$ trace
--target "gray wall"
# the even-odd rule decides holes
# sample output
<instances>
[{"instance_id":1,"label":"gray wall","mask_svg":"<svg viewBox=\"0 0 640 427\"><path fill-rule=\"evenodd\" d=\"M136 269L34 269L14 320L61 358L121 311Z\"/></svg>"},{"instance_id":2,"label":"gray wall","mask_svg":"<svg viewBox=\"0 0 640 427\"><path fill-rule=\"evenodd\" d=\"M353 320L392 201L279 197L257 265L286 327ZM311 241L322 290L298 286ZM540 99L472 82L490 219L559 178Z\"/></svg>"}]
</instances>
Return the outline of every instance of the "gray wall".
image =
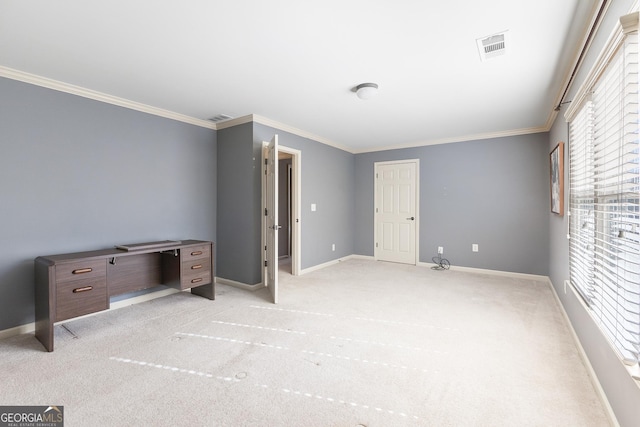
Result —
<instances>
[{"instance_id":1,"label":"gray wall","mask_svg":"<svg viewBox=\"0 0 640 427\"><path fill-rule=\"evenodd\" d=\"M218 181L217 200L219 208L217 219L217 243L218 251L216 276L250 285L259 284L261 280L261 227L260 223L261 203L261 167L260 163L261 153L254 151L252 122L218 131Z\"/></svg>"},{"instance_id":2,"label":"gray wall","mask_svg":"<svg viewBox=\"0 0 640 427\"><path fill-rule=\"evenodd\" d=\"M0 330L30 323L34 318L33 259L38 256L110 247L116 244L169 239L199 239L215 241L216 193L216 135L215 131L7 79L0 78L0 240Z\"/></svg>"},{"instance_id":3,"label":"gray wall","mask_svg":"<svg viewBox=\"0 0 640 427\"><path fill-rule=\"evenodd\" d=\"M549 208L548 159L548 137L545 133L358 154L355 159L356 211L358 219L356 225L355 254L374 255L374 162L408 159L420 159L420 234L419 239L420 261L429 262L437 253L437 246L444 246L444 255L452 265L542 275L548 275L548 213ZM470 246L474 243L479 244L479 252L473 253Z\"/></svg>"},{"instance_id":4,"label":"gray wall","mask_svg":"<svg viewBox=\"0 0 640 427\"><path fill-rule=\"evenodd\" d=\"M275 128L252 122L224 129L218 132L218 189L217 193L219 210L217 219L218 277L250 285L261 283L262 267L261 234L263 217L262 206L262 141L270 141L275 134L279 134L279 144L301 151L301 212L300 216L302 245L301 250L301 268L303 269L353 254L354 194L354 155L307 138L301 137ZM310 212L311 203L317 203L317 212ZM331 250L331 244L336 244L336 251Z\"/></svg>"},{"instance_id":5,"label":"gray wall","mask_svg":"<svg viewBox=\"0 0 640 427\"><path fill-rule=\"evenodd\" d=\"M599 329L590 317L576 295L569 289L564 293L564 281L569 279L569 244L567 237L568 215L560 216L549 214L549 272L550 278L576 332L614 412L621 426L636 426L640 417L640 389L631 377ZM633 3L633 0L617 0L613 1L568 95L565 101L571 101L592 66L614 27L619 17L628 13ZM551 129L548 144L549 151L560 141L568 142L568 126L564 118L565 109L564 107ZM567 190L569 181L568 145L565 146L565 213L568 209L569 203Z\"/></svg>"},{"instance_id":6,"label":"gray wall","mask_svg":"<svg viewBox=\"0 0 640 427\"><path fill-rule=\"evenodd\" d=\"M301 268L303 269L344 257L354 253L354 227L357 221L355 216L354 155L322 143L254 122L254 143L259 144L272 138L274 134L278 134L280 145L301 151L301 212L300 216L302 245L301 250ZM311 203L317 204L317 211L311 212ZM331 244L335 244L336 250L331 250Z\"/></svg>"}]
</instances>

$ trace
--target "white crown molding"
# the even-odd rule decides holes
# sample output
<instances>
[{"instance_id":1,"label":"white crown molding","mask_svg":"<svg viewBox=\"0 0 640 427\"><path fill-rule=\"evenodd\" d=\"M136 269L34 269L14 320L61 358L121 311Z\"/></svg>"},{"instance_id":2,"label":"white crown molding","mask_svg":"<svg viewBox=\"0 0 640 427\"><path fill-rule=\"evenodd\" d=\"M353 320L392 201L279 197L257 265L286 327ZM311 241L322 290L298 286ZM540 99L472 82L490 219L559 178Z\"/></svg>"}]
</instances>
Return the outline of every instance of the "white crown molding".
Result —
<instances>
[{"instance_id":1,"label":"white crown molding","mask_svg":"<svg viewBox=\"0 0 640 427\"><path fill-rule=\"evenodd\" d=\"M244 116L218 123L216 129L220 130L251 122L258 123L267 126L305 138L348 152L354 154L353 150L345 146L324 138L305 131L265 117L254 114Z\"/></svg>"},{"instance_id":2,"label":"white crown molding","mask_svg":"<svg viewBox=\"0 0 640 427\"><path fill-rule=\"evenodd\" d=\"M216 123L216 130L220 130L232 127L243 124L249 123L253 121L252 115L247 115Z\"/></svg>"},{"instance_id":3,"label":"white crown molding","mask_svg":"<svg viewBox=\"0 0 640 427\"><path fill-rule=\"evenodd\" d=\"M268 126L309 139L313 140L332 147L354 154L354 151L350 148L346 146L297 128L293 127L259 115L254 114L252 117L254 122Z\"/></svg>"},{"instance_id":4,"label":"white crown molding","mask_svg":"<svg viewBox=\"0 0 640 427\"><path fill-rule=\"evenodd\" d=\"M550 131L550 130L554 123L560 111L553 108L550 113L544 126L543 127L546 131ZM558 99L557 103L553 104L557 106L560 102Z\"/></svg>"},{"instance_id":5,"label":"white crown molding","mask_svg":"<svg viewBox=\"0 0 640 427\"><path fill-rule=\"evenodd\" d=\"M399 149L413 148L431 145L437 145L449 143L464 142L479 140L548 132L553 124L553 121L542 127L528 128L463 136L427 141L420 141L412 143L402 144L398 144L390 146L365 148L359 150L355 150L326 139L310 133L273 120L259 115L251 114L222 122L217 124L217 130L224 129L251 122L259 123L267 126L303 137L354 154L358 154Z\"/></svg>"},{"instance_id":6,"label":"white crown molding","mask_svg":"<svg viewBox=\"0 0 640 427\"><path fill-rule=\"evenodd\" d=\"M549 131L557 113L553 111L544 127L536 127L462 136L387 146L358 149L354 149L331 140L268 118L254 114L247 115L217 123L181 114L81 87L2 66L0 66L0 76L11 79L102 102L202 127L215 130L220 130L251 122L258 123L330 146L352 154L357 154L451 143L530 134Z\"/></svg>"},{"instance_id":7,"label":"white crown molding","mask_svg":"<svg viewBox=\"0 0 640 427\"><path fill-rule=\"evenodd\" d=\"M216 124L210 121L199 119L178 113L151 106L78 86L43 77L17 70L2 66L0 66L0 77L4 77L10 79L19 81L74 95L138 111L174 120L210 129L216 129Z\"/></svg>"},{"instance_id":8,"label":"white crown molding","mask_svg":"<svg viewBox=\"0 0 640 427\"><path fill-rule=\"evenodd\" d=\"M505 137L548 132L550 128L544 127L526 128L495 132L461 136L456 137L414 142L413 143L399 144L388 146L364 149L356 151L353 154L358 154L392 150L410 148L414 148L426 146L462 142L471 142L471 141Z\"/></svg>"}]
</instances>

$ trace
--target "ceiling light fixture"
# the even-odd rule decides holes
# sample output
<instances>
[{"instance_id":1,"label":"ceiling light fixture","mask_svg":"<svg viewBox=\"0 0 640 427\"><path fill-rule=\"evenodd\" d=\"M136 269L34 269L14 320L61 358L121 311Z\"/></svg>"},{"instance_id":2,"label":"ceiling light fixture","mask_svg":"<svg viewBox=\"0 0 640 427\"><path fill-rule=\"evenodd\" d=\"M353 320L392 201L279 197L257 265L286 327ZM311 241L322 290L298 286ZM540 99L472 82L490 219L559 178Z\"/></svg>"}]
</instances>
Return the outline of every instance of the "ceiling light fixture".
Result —
<instances>
[{"instance_id":1,"label":"ceiling light fixture","mask_svg":"<svg viewBox=\"0 0 640 427\"><path fill-rule=\"evenodd\" d=\"M356 86L356 92L357 96L361 99L366 100L373 98L377 94L378 88L378 84L374 83L363 83Z\"/></svg>"}]
</instances>

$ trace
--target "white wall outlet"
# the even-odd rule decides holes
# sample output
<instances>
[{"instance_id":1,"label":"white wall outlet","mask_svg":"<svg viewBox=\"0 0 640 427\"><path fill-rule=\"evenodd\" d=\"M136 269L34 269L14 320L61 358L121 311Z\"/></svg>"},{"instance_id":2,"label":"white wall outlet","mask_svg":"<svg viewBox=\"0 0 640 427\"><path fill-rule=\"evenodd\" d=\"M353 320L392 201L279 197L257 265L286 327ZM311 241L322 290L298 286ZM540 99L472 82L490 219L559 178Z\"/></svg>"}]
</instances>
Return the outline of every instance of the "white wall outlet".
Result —
<instances>
[{"instance_id":1,"label":"white wall outlet","mask_svg":"<svg viewBox=\"0 0 640 427\"><path fill-rule=\"evenodd\" d=\"M478 252L479 250L479 245L477 244L472 244L472 251L474 252Z\"/></svg>"},{"instance_id":2,"label":"white wall outlet","mask_svg":"<svg viewBox=\"0 0 640 427\"><path fill-rule=\"evenodd\" d=\"M335 244L332 244L332 251L335 251Z\"/></svg>"},{"instance_id":3,"label":"white wall outlet","mask_svg":"<svg viewBox=\"0 0 640 427\"><path fill-rule=\"evenodd\" d=\"M437 250L438 252L438 254L443 254L443 247L441 246L439 246Z\"/></svg>"},{"instance_id":4,"label":"white wall outlet","mask_svg":"<svg viewBox=\"0 0 640 427\"><path fill-rule=\"evenodd\" d=\"M316 211L316 205L317 204L313 203L311 205L311 211L314 211L312 212Z\"/></svg>"}]
</instances>

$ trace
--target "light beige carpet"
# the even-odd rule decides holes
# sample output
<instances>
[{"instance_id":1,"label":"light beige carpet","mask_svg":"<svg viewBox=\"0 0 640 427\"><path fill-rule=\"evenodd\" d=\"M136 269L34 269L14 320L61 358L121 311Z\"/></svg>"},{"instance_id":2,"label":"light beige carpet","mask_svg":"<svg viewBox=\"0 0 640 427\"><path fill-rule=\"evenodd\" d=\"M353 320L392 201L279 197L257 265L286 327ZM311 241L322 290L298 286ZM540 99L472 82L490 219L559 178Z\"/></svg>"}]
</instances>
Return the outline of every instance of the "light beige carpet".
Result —
<instances>
[{"instance_id":1,"label":"light beige carpet","mask_svg":"<svg viewBox=\"0 0 640 427\"><path fill-rule=\"evenodd\" d=\"M182 293L55 326L56 351L47 354L31 334L0 341L0 405L64 405L66 426L368 426L605 426L609 424L548 285L544 282L359 260L351 260L297 278L281 271L280 305L269 304L266 288L254 293L218 285L216 302Z\"/></svg>"}]
</instances>

